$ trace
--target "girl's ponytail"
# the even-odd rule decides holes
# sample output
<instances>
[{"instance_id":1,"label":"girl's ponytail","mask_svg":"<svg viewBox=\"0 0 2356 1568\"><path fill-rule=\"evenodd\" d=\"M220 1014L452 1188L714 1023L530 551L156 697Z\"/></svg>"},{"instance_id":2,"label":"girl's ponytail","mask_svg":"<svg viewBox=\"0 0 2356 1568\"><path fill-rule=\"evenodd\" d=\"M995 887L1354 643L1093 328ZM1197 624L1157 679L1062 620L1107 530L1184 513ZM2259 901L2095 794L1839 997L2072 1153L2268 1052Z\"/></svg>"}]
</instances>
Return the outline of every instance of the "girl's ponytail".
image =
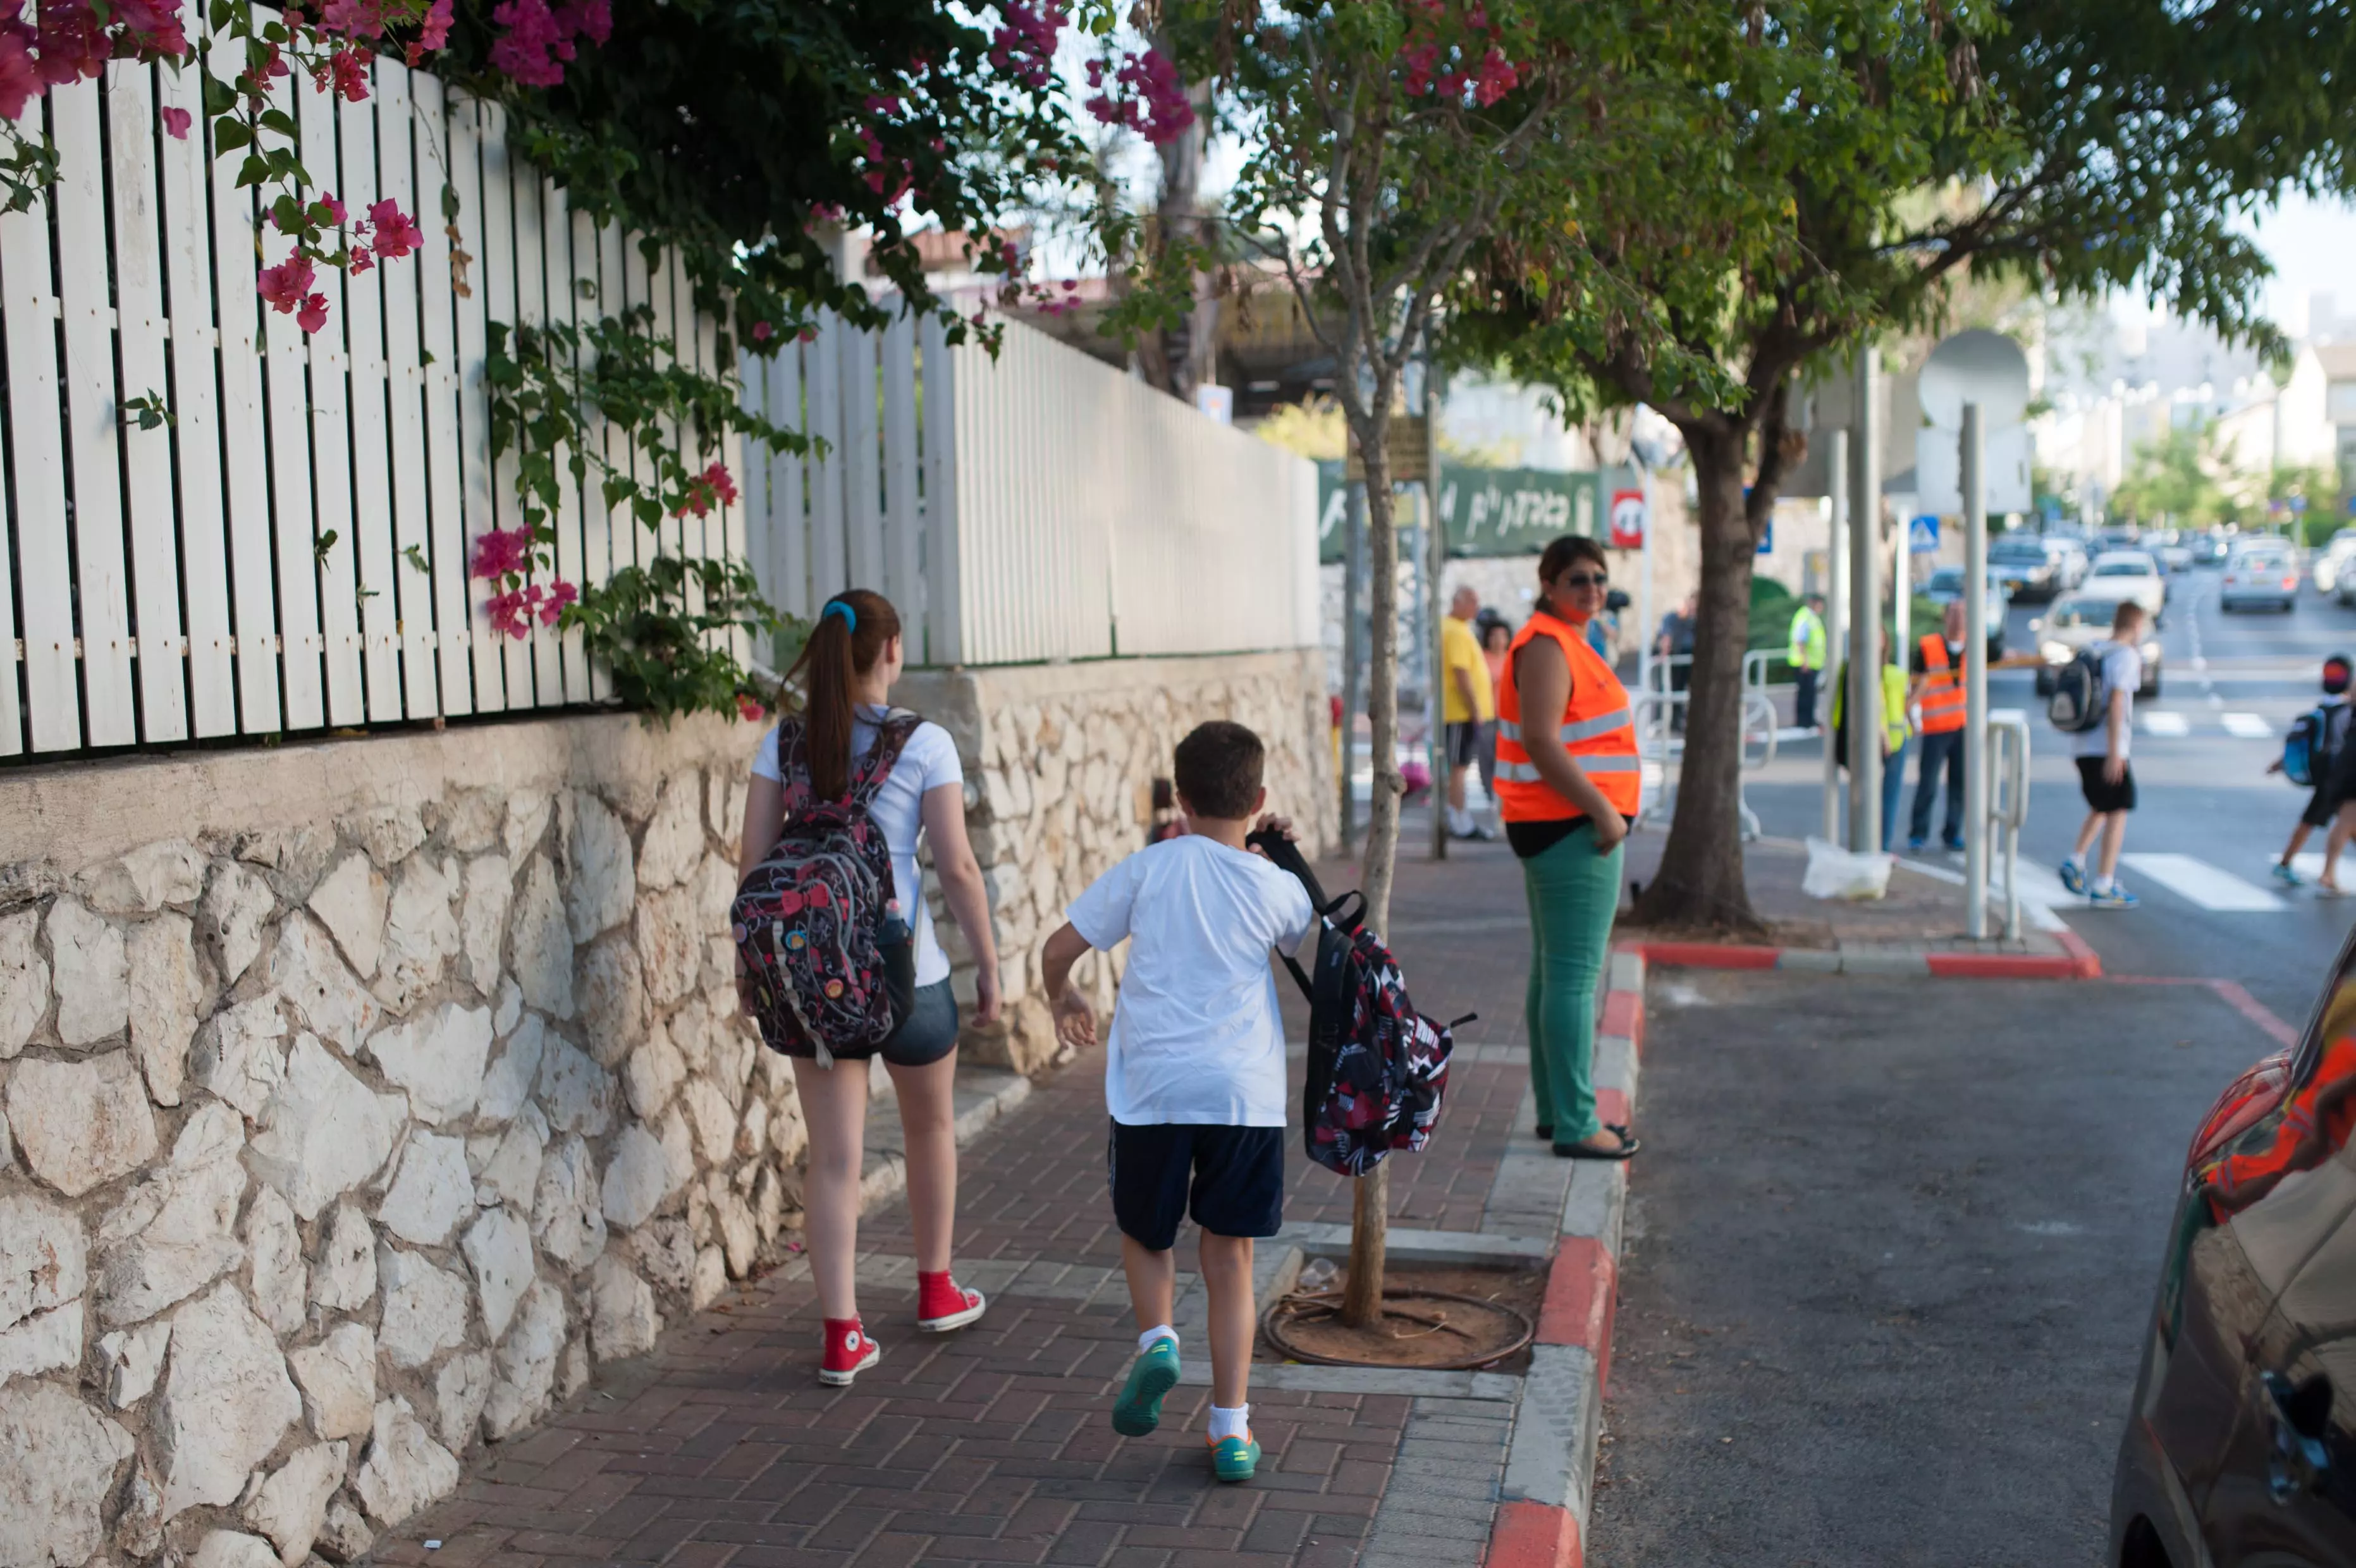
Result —
<instances>
[{"instance_id":1,"label":"girl's ponytail","mask_svg":"<svg viewBox=\"0 0 2356 1568\"><path fill-rule=\"evenodd\" d=\"M872 669L891 639L900 634L900 622L890 602L871 591L852 589L828 600L787 681L801 677L809 764L814 798L822 801L839 800L849 789L855 678Z\"/></svg>"}]
</instances>

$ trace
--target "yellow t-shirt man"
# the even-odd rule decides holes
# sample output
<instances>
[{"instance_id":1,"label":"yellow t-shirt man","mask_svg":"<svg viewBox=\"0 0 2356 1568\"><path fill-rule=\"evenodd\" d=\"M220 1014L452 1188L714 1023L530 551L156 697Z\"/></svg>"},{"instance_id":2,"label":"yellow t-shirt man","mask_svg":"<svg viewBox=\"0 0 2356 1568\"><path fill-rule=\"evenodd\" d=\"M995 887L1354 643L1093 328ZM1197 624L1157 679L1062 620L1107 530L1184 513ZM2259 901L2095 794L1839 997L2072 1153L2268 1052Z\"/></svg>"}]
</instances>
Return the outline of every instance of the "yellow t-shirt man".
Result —
<instances>
[{"instance_id":1,"label":"yellow t-shirt man","mask_svg":"<svg viewBox=\"0 0 2356 1568\"><path fill-rule=\"evenodd\" d=\"M1485 722L1495 718L1494 699L1488 670L1471 623L1451 614L1441 621L1441 646L1443 697L1443 721L1448 723ZM1469 682L1474 700L1468 709L1463 687Z\"/></svg>"}]
</instances>

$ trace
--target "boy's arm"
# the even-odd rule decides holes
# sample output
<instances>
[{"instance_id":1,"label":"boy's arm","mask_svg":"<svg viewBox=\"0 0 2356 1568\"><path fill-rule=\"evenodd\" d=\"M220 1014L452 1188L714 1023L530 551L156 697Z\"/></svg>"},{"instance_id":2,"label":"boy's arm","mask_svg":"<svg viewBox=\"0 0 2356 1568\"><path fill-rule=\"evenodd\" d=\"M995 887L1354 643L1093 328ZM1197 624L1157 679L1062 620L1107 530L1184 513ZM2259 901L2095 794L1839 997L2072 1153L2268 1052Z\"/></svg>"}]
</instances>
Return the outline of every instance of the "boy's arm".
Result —
<instances>
[{"instance_id":1,"label":"boy's arm","mask_svg":"<svg viewBox=\"0 0 2356 1568\"><path fill-rule=\"evenodd\" d=\"M1043 982L1054 1014L1058 1038L1076 1048L1093 1046L1097 1035L1093 1015L1085 1000L1070 987L1070 973L1080 957L1091 950L1089 944L1068 921L1049 936L1043 949Z\"/></svg>"}]
</instances>

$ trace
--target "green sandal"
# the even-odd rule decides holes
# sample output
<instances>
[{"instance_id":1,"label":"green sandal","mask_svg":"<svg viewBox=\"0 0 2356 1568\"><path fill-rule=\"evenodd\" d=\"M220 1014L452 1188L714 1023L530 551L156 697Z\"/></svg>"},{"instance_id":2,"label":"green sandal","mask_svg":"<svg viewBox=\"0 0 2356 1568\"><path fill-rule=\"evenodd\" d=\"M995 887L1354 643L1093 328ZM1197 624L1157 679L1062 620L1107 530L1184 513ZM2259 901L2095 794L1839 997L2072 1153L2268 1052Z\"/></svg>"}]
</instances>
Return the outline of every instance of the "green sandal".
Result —
<instances>
[{"instance_id":1,"label":"green sandal","mask_svg":"<svg viewBox=\"0 0 2356 1568\"><path fill-rule=\"evenodd\" d=\"M1162 1337L1137 1357L1111 1413L1114 1430L1126 1436L1141 1436L1155 1430L1160 1421L1162 1400L1180 1380L1180 1361L1176 1341Z\"/></svg>"}]
</instances>

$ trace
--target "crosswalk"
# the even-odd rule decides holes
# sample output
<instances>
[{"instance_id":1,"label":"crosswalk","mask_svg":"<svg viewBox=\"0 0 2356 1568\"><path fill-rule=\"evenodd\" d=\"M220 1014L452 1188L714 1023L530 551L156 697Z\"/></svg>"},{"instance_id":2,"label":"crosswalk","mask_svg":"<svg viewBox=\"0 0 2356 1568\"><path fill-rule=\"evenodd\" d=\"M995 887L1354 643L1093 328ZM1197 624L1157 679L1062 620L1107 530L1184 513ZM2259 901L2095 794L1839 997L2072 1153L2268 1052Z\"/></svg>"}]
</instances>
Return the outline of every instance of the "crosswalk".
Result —
<instances>
[{"instance_id":1,"label":"crosswalk","mask_svg":"<svg viewBox=\"0 0 2356 1568\"><path fill-rule=\"evenodd\" d=\"M2143 734L2158 739L2180 739L2222 731L2225 736L2244 740L2271 740L2280 733L2280 727L2261 714L2244 711L2226 711L2211 713L2193 713L2173 709L2145 709L2136 713L2136 726Z\"/></svg>"},{"instance_id":2,"label":"crosswalk","mask_svg":"<svg viewBox=\"0 0 2356 1568\"><path fill-rule=\"evenodd\" d=\"M2284 913L2296 910L2313 899L2293 890L2289 896L2191 854L2132 850L2121 855L2121 880L2140 893L2157 888L2207 912L2233 914ZM2027 923L2040 929L2056 930L2063 914L2087 909L2087 900L2064 887L2057 868L2023 859L2018 867L2018 885ZM1932 861L1907 859L1907 867L1940 880L1961 884L1964 880L1958 869ZM2305 881L2311 884L2321 872L2321 854L2308 851L2293 862ZM2356 852L2352 852L2344 870L2356 889ZM2001 872L1991 867L1992 894L2001 898L2001 887L1993 884ZM2254 865L2247 869L2256 875L2265 869Z\"/></svg>"}]
</instances>

